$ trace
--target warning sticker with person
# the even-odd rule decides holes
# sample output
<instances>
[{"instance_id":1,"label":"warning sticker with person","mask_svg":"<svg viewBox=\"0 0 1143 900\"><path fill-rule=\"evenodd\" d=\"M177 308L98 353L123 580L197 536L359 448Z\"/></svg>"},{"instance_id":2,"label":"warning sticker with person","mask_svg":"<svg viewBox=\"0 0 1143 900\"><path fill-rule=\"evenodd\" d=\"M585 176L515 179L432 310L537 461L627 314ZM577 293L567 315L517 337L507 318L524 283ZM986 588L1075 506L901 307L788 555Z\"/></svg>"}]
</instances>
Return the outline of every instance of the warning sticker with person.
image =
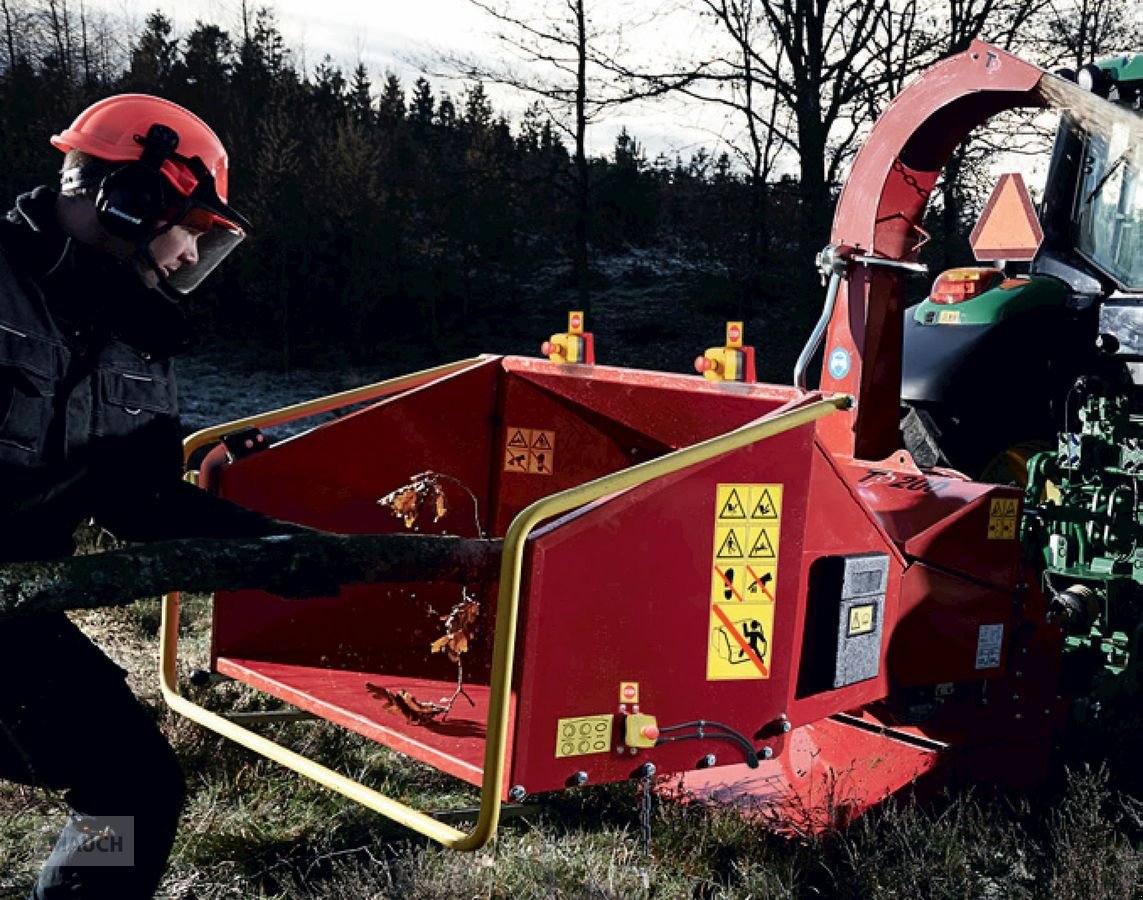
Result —
<instances>
[{"instance_id":1,"label":"warning sticker with person","mask_svg":"<svg viewBox=\"0 0 1143 900\"><path fill-rule=\"evenodd\" d=\"M769 638L776 598L781 518L782 484L719 484L716 490L714 540L710 585L711 612L707 672L708 681L769 678Z\"/></svg>"},{"instance_id":2,"label":"warning sticker with person","mask_svg":"<svg viewBox=\"0 0 1143 900\"><path fill-rule=\"evenodd\" d=\"M716 604L712 606L707 672L707 680L735 680L764 679L770 677L771 644L770 639L773 624L774 606L770 604Z\"/></svg>"},{"instance_id":3,"label":"warning sticker with person","mask_svg":"<svg viewBox=\"0 0 1143 900\"><path fill-rule=\"evenodd\" d=\"M525 474L551 475L554 470L554 459L556 435L554 430L532 429L509 426L506 430L506 434L504 471Z\"/></svg>"}]
</instances>

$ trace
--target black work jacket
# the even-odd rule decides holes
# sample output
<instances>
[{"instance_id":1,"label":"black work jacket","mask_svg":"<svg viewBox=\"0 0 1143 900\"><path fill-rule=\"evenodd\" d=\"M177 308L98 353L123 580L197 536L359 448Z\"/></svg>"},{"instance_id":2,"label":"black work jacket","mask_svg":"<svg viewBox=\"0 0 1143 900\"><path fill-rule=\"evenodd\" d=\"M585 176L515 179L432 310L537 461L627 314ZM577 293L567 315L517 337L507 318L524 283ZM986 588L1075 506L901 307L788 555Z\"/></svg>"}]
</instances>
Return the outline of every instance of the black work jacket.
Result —
<instances>
[{"instance_id":1,"label":"black work jacket","mask_svg":"<svg viewBox=\"0 0 1143 900\"><path fill-rule=\"evenodd\" d=\"M253 536L295 529L207 494L183 481L177 392L171 357L185 342L186 328L181 311L157 291L147 289L130 267L68 238L59 228L54 211L56 193L42 188L19 198L16 206L0 224L0 560L40 559L67 555L74 550L72 536L79 523L91 518L120 538L141 541L184 536Z\"/></svg>"}]
</instances>

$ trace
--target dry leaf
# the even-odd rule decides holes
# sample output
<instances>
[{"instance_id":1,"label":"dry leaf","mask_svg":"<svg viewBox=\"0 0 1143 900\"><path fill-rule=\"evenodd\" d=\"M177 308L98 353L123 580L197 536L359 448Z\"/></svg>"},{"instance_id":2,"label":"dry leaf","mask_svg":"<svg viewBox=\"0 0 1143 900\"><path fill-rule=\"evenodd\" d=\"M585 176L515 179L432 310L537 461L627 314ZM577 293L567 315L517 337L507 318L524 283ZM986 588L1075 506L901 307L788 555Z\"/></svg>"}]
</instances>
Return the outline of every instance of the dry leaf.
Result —
<instances>
[{"instance_id":1,"label":"dry leaf","mask_svg":"<svg viewBox=\"0 0 1143 900\"><path fill-rule=\"evenodd\" d=\"M403 689L391 690L366 681L366 688L375 697L383 701L386 708L402 716L412 724L423 724L434 719L448 711L448 707L433 703L426 703L418 700L409 692Z\"/></svg>"},{"instance_id":2,"label":"dry leaf","mask_svg":"<svg viewBox=\"0 0 1143 900\"><path fill-rule=\"evenodd\" d=\"M420 509L419 497L414 489L406 488L396 493L390 505L395 515L403 519L406 528L411 528L419 513Z\"/></svg>"},{"instance_id":3,"label":"dry leaf","mask_svg":"<svg viewBox=\"0 0 1143 900\"><path fill-rule=\"evenodd\" d=\"M416 520L425 506L431 504L433 508L433 522L440 521L448 512L447 502L440 484L440 476L436 473L429 471L413 477L409 483L396 489L378 500L378 505L389 507L395 516L402 519L406 528L412 528Z\"/></svg>"},{"instance_id":4,"label":"dry leaf","mask_svg":"<svg viewBox=\"0 0 1143 900\"><path fill-rule=\"evenodd\" d=\"M454 606L446 616L442 616L445 626L446 634L432 643L431 648L432 652L447 652L451 661L458 662L460 655L466 652L470 643L474 639L480 608L479 602L466 596L461 602Z\"/></svg>"}]
</instances>

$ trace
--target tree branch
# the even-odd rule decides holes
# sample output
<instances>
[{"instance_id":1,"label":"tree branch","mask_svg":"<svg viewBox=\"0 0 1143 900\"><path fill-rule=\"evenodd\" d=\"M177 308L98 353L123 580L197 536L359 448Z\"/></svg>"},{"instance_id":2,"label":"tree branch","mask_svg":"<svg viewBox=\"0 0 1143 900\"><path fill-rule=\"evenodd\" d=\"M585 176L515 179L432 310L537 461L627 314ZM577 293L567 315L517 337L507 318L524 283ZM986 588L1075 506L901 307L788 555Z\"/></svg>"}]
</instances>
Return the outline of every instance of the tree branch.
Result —
<instances>
[{"instance_id":1,"label":"tree branch","mask_svg":"<svg viewBox=\"0 0 1143 900\"><path fill-rule=\"evenodd\" d=\"M293 598L333 595L341 584L440 581L464 583L496 580L499 570L502 541L412 534L354 535L308 533L244 539L182 539L57 560L14 563L0 567L0 618L15 614L122 606L142 597L156 596L175 590L205 592L242 589L261 589Z\"/></svg>"}]
</instances>

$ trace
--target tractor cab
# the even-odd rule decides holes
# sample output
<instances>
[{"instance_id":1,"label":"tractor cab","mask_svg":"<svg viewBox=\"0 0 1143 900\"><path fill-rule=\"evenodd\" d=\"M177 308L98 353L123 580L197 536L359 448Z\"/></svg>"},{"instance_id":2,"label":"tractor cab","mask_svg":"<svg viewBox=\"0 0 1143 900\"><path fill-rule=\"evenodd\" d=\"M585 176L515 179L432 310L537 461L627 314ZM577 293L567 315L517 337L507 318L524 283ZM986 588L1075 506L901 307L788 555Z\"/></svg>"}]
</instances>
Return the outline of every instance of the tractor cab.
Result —
<instances>
[{"instance_id":1,"label":"tractor cab","mask_svg":"<svg viewBox=\"0 0 1143 900\"><path fill-rule=\"evenodd\" d=\"M1070 79L1038 216L1019 181L1019 203L1005 181L1020 175L1003 175L973 234L973 248L981 265L939 273L927 298L906 311L902 368L903 442L921 466L949 466L985 480L1024 483L1029 456L1054 444L1057 432L1067 430L1068 398L1082 379L1143 384L1143 149L1140 98L1143 91L1143 54L1085 66L1080 73L1058 73ZM1009 264L1029 262L1020 274ZM995 205L1009 199L1007 212Z\"/></svg>"},{"instance_id":2,"label":"tractor cab","mask_svg":"<svg viewBox=\"0 0 1143 900\"><path fill-rule=\"evenodd\" d=\"M1098 93L1111 99L1117 106L1063 110L1045 193L1042 219L1047 234L1043 251L1033 265L1033 271L1061 277L1076 293L1104 297L1122 293L1143 295L1143 144L1139 139L1143 124L1138 113L1143 92L1143 54L1129 60L1125 58L1087 69L1083 83L1094 84ZM1091 69L1102 74L1092 77Z\"/></svg>"}]
</instances>

